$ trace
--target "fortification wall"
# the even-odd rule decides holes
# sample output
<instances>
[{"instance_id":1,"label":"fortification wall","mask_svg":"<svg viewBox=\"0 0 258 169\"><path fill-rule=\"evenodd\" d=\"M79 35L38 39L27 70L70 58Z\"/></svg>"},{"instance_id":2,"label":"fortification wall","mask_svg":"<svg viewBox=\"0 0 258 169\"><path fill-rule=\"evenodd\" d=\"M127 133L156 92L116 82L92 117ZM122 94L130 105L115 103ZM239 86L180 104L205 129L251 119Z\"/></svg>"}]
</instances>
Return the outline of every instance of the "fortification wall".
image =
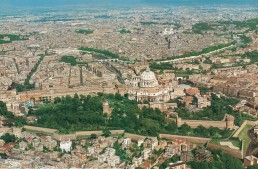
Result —
<instances>
[{"instance_id":1,"label":"fortification wall","mask_svg":"<svg viewBox=\"0 0 258 169\"><path fill-rule=\"evenodd\" d=\"M0 133L5 133L11 131L11 128L7 127L0 127Z\"/></svg>"},{"instance_id":2,"label":"fortification wall","mask_svg":"<svg viewBox=\"0 0 258 169\"><path fill-rule=\"evenodd\" d=\"M199 143L203 143L202 144L206 143L212 139L208 138L197 137L185 136L175 135L163 134L159 134L160 139L161 138L172 139L184 139L189 142Z\"/></svg>"},{"instance_id":3,"label":"fortification wall","mask_svg":"<svg viewBox=\"0 0 258 169\"><path fill-rule=\"evenodd\" d=\"M104 133L101 131L79 131L75 133L77 137L80 136L90 136L92 134L96 134L98 136L102 135Z\"/></svg>"},{"instance_id":4,"label":"fortification wall","mask_svg":"<svg viewBox=\"0 0 258 169\"><path fill-rule=\"evenodd\" d=\"M41 127L29 126L24 126L25 129L30 130L41 132L50 133L54 139L58 140L58 141L75 140L79 136L90 136L91 134L95 134L99 136L103 134L103 131L80 131L76 132L73 134L69 134L63 135L58 133L59 131L55 129L45 128ZM124 134L125 131L123 130L110 130L111 134Z\"/></svg>"},{"instance_id":5,"label":"fortification wall","mask_svg":"<svg viewBox=\"0 0 258 169\"><path fill-rule=\"evenodd\" d=\"M110 130L111 134L124 134L125 130Z\"/></svg>"},{"instance_id":6,"label":"fortification wall","mask_svg":"<svg viewBox=\"0 0 258 169\"><path fill-rule=\"evenodd\" d=\"M243 155L242 151L238 150L234 150L229 148L217 145L209 143L208 142L207 147L210 148L212 150L221 150L234 157L239 159L243 159Z\"/></svg>"},{"instance_id":7,"label":"fortification wall","mask_svg":"<svg viewBox=\"0 0 258 169\"><path fill-rule=\"evenodd\" d=\"M76 135L74 134L61 135L56 133L55 132L52 136L53 138L59 141L65 141L72 140L76 140Z\"/></svg>"},{"instance_id":8,"label":"fortification wall","mask_svg":"<svg viewBox=\"0 0 258 169\"><path fill-rule=\"evenodd\" d=\"M258 121L252 121L246 120L248 125L250 125L254 126L258 124Z\"/></svg>"},{"instance_id":9,"label":"fortification wall","mask_svg":"<svg viewBox=\"0 0 258 169\"><path fill-rule=\"evenodd\" d=\"M156 137L151 137L140 135L128 133L124 133L124 137L129 138L131 138L131 140L136 141L138 141L140 139L153 138L158 138Z\"/></svg>"},{"instance_id":10,"label":"fortification wall","mask_svg":"<svg viewBox=\"0 0 258 169\"><path fill-rule=\"evenodd\" d=\"M232 137L238 137L238 136L243 129L247 124L249 125L253 125L254 126L256 122L252 121L249 121L245 120L242 124L237 130Z\"/></svg>"},{"instance_id":11,"label":"fortification wall","mask_svg":"<svg viewBox=\"0 0 258 169\"><path fill-rule=\"evenodd\" d=\"M185 123L191 127L191 128L195 128L201 125L205 127L206 128L208 128L212 126L213 127L217 127L221 129L224 128L222 129L226 128L226 122L224 121L211 121L195 120L181 120L181 124L180 126L184 124Z\"/></svg>"},{"instance_id":12,"label":"fortification wall","mask_svg":"<svg viewBox=\"0 0 258 169\"><path fill-rule=\"evenodd\" d=\"M248 121L244 121L242 124L237 130L232 137L237 137L244 127L246 126L247 122Z\"/></svg>"},{"instance_id":13,"label":"fortification wall","mask_svg":"<svg viewBox=\"0 0 258 169\"><path fill-rule=\"evenodd\" d=\"M243 129L246 125L250 125L253 126L258 125L258 121L253 121L245 120L242 124L237 130L232 137L238 137L239 134Z\"/></svg>"},{"instance_id":14,"label":"fortification wall","mask_svg":"<svg viewBox=\"0 0 258 169\"><path fill-rule=\"evenodd\" d=\"M59 131L55 129L53 129L40 127L30 126L24 126L25 129L30 130L42 132L50 133L54 134L52 133L56 133Z\"/></svg>"}]
</instances>

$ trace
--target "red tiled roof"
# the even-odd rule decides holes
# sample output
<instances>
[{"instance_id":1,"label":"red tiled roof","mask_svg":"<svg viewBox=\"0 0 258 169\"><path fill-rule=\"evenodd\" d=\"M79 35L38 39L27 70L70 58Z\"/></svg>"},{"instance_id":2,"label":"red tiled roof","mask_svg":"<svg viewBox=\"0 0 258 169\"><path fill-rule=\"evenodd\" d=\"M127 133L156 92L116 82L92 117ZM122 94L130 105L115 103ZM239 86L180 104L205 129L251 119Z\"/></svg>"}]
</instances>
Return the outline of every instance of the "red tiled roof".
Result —
<instances>
[{"instance_id":1,"label":"red tiled roof","mask_svg":"<svg viewBox=\"0 0 258 169\"><path fill-rule=\"evenodd\" d=\"M198 88L188 88L190 89L186 89L185 92L190 95L193 95L201 92L199 90Z\"/></svg>"},{"instance_id":2,"label":"red tiled roof","mask_svg":"<svg viewBox=\"0 0 258 169\"><path fill-rule=\"evenodd\" d=\"M13 149L14 145L15 147L15 142L12 142L8 143L4 145L0 148L0 152L1 151L5 153L8 152Z\"/></svg>"},{"instance_id":3,"label":"red tiled roof","mask_svg":"<svg viewBox=\"0 0 258 169\"><path fill-rule=\"evenodd\" d=\"M173 139L172 142L176 144L181 144L186 142L186 140L184 139Z\"/></svg>"}]
</instances>

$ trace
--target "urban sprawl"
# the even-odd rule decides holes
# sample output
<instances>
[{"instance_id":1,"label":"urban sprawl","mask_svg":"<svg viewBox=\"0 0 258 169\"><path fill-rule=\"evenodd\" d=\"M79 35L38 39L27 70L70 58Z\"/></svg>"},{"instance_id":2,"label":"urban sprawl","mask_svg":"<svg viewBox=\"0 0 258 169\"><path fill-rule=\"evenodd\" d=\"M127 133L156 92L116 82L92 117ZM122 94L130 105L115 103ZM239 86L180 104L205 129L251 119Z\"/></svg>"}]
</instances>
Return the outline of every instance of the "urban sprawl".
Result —
<instances>
[{"instance_id":1,"label":"urban sprawl","mask_svg":"<svg viewBox=\"0 0 258 169\"><path fill-rule=\"evenodd\" d=\"M255 169L258 165L258 28L257 8L249 7L152 7L148 6L131 9L84 9L60 12L46 11L39 13L0 16L0 164L0 168L89 168L166 169L204 169L208 168L239 169Z\"/></svg>"}]
</instances>

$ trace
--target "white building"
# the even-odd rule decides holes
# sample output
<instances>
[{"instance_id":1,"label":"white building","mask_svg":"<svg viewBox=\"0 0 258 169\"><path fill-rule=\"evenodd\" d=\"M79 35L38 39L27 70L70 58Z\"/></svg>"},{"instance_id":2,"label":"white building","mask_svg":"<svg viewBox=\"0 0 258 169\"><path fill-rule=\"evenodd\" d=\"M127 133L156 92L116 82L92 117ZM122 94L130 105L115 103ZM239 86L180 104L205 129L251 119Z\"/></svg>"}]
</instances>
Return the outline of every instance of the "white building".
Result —
<instances>
[{"instance_id":1,"label":"white building","mask_svg":"<svg viewBox=\"0 0 258 169\"><path fill-rule=\"evenodd\" d=\"M139 139L137 142L137 146L139 147L144 143L144 139Z\"/></svg>"},{"instance_id":2,"label":"white building","mask_svg":"<svg viewBox=\"0 0 258 169\"><path fill-rule=\"evenodd\" d=\"M107 154L109 156L114 156L116 151L114 148L107 148L105 152L105 154Z\"/></svg>"},{"instance_id":3,"label":"white building","mask_svg":"<svg viewBox=\"0 0 258 169\"><path fill-rule=\"evenodd\" d=\"M98 158L98 162L101 164L105 163L106 161L110 167L114 167L119 164L120 164L120 157L115 155L115 149L111 148L107 148L104 154L99 155Z\"/></svg>"},{"instance_id":4,"label":"white building","mask_svg":"<svg viewBox=\"0 0 258 169\"><path fill-rule=\"evenodd\" d=\"M128 148L130 146L131 142L131 138L126 138L123 140L122 147L123 148Z\"/></svg>"},{"instance_id":5,"label":"white building","mask_svg":"<svg viewBox=\"0 0 258 169\"><path fill-rule=\"evenodd\" d=\"M107 159L107 164L108 162L109 166L114 167L118 164L120 163L120 157L118 156L111 156L111 157Z\"/></svg>"},{"instance_id":6,"label":"white building","mask_svg":"<svg viewBox=\"0 0 258 169\"><path fill-rule=\"evenodd\" d=\"M62 151L69 152L71 151L72 142L70 140L68 141L64 141L60 142L60 148Z\"/></svg>"},{"instance_id":7,"label":"white building","mask_svg":"<svg viewBox=\"0 0 258 169\"><path fill-rule=\"evenodd\" d=\"M149 149L144 149L142 152L142 157L145 161L146 160L151 156L151 151L152 153L151 149L147 148Z\"/></svg>"},{"instance_id":8,"label":"white building","mask_svg":"<svg viewBox=\"0 0 258 169\"><path fill-rule=\"evenodd\" d=\"M88 146L87 151L89 155L90 156L96 153L95 148L96 147L89 147Z\"/></svg>"},{"instance_id":9,"label":"white building","mask_svg":"<svg viewBox=\"0 0 258 169\"><path fill-rule=\"evenodd\" d=\"M136 158L138 157L134 157L132 161L132 162L136 168L137 167L140 166L143 162L143 158L141 157Z\"/></svg>"}]
</instances>

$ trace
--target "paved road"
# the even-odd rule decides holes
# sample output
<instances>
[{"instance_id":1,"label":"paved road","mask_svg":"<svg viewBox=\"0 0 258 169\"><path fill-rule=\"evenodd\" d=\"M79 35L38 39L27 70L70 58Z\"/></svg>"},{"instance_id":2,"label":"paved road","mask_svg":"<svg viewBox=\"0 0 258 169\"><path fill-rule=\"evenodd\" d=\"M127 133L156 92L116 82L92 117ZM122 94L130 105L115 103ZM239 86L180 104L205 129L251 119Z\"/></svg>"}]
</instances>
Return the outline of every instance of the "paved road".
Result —
<instances>
[{"instance_id":1,"label":"paved road","mask_svg":"<svg viewBox=\"0 0 258 169\"><path fill-rule=\"evenodd\" d=\"M162 157L164 153L162 153L153 164L150 168L152 168L158 163L160 158Z\"/></svg>"},{"instance_id":2,"label":"paved road","mask_svg":"<svg viewBox=\"0 0 258 169\"><path fill-rule=\"evenodd\" d=\"M232 48L236 46L234 45L230 45L230 46L219 49L206 53L200 54L202 55L193 56L182 58L174 59L159 61L156 63L164 63L173 62L184 61L186 59L195 59L203 57L206 55L211 55L218 52L229 49L230 48Z\"/></svg>"}]
</instances>

